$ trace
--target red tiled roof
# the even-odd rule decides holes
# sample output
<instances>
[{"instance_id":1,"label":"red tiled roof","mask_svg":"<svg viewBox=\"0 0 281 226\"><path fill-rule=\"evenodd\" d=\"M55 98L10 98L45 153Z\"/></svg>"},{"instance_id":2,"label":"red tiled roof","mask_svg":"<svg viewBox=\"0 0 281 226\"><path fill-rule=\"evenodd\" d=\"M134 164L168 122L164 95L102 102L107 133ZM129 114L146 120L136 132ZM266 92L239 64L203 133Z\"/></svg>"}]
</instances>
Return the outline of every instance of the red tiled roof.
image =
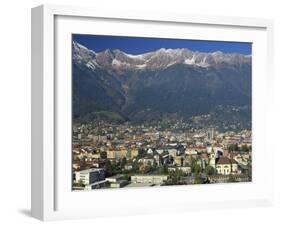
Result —
<instances>
[{"instance_id":1,"label":"red tiled roof","mask_svg":"<svg viewBox=\"0 0 281 226\"><path fill-rule=\"evenodd\" d=\"M229 158L225 157L221 157L217 160L217 164L231 164L231 160Z\"/></svg>"},{"instance_id":2,"label":"red tiled roof","mask_svg":"<svg viewBox=\"0 0 281 226\"><path fill-rule=\"evenodd\" d=\"M207 153L203 153L203 155L202 153L200 157L203 158L208 158L208 154Z\"/></svg>"}]
</instances>

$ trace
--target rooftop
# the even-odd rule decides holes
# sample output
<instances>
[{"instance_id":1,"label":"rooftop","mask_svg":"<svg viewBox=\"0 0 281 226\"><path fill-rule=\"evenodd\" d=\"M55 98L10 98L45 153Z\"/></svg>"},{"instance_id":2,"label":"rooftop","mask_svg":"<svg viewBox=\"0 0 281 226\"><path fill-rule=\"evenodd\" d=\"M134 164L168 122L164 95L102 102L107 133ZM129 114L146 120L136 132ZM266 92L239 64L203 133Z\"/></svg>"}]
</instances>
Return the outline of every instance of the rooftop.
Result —
<instances>
[{"instance_id":1,"label":"rooftop","mask_svg":"<svg viewBox=\"0 0 281 226\"><path fill-rule=\"evenodd\" d=\"M102 168L91 168L89 169L82 170L80 171L75 172L77 173L88 173L98 171L104 171L104 169Z\"/></svg>"},{"instance_id":2,"label":"rooftop","mask_svg":"<svg viewBox=\"0 0 281 226\"><path fill-rule=\"evenodd\" d=\"M221 157L217 160L217 164L233 164L237 163L235 160L227 158L228 157Z\"/></svg>"}]
</instances>

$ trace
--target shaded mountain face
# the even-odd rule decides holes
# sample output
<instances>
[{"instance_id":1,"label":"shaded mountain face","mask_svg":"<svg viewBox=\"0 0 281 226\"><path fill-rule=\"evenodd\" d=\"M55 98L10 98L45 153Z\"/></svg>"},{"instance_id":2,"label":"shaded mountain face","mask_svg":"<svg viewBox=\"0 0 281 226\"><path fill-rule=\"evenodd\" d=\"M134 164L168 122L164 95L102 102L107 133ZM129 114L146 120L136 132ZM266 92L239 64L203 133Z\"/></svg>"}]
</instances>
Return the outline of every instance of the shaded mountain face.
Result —
<instances>
[{"instance_id":1,"label":"shaded mountain face","mask_svg":"<svg viewBox=\"0 0 281 226\"><path fill-rule=\"evenodd\" d=\"M140 55L127 54L119 50L108 50L97 53L73 41L73 111L75 120L85 121L92 120L98 117L105 119L127 121L141 121L158 119L169 114L188 119L193 116L209 114L219 108L224 110L223 106L242 107L248 109L243 115L249 120L251 119L251 57L239 54L227 54L220 52L208 53L196 52L185 49L162 49Z\"/></svg>"}]
</instances>

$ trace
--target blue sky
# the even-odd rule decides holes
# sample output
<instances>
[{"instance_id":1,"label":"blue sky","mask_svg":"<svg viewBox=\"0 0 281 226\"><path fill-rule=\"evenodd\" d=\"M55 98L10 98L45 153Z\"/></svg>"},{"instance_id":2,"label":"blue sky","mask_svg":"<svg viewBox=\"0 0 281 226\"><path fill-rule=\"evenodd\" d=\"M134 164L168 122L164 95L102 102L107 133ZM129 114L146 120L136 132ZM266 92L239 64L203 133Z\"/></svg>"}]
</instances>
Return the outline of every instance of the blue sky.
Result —
<instances>
[{"instance_id":1,"label":"blue sky","mask_svg":"<svg viewBox=\"0 0 281 226\"><path fill-rule=\"evenodd\" d=\"M153 38L128 37L116 36L89 35L88 35L72 34L73 41L74 40L90 49L94 50L95 52L99 52L103 51L107 49L119 49L127 53L132 54L141 54L143 53L157 50L161 48L187 48L194 51L206 52L210 52L221 51L225 53L238 53L248 55L252 53L252 47L251 43L231 42L216 41L194 40L167 39Z\"/></svg>"}]
</instances>

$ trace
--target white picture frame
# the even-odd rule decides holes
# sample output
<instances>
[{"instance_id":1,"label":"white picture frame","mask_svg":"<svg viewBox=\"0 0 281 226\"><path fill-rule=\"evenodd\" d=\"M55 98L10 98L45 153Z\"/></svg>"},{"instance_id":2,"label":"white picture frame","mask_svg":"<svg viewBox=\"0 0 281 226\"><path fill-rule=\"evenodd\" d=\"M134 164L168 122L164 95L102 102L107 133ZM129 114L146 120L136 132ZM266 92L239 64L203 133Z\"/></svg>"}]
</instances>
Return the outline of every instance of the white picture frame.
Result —
<instances>
[{"instance_id":1,"label":"white picture frame","mask_svg":"<svg viewBox=\"0 0 281 226\"><path fill-rule=\"evenodd\" d=\"M273 178L267 176L266 172L272 172L272 158L273 150L267 148L269 142L266 138L269 133L266 129L266 120L270 115L271 106L267 99L271 96L273 81L273 24L271 20L248 18L173 14L167 12L160 13L107 10L78 7L50 5L44 5L32 9L32 187L31 213L33 217L43 220L50 220L138 214L218 208L234 208L272 205L273 199ZM253 85L253 130L255 135L253 139L253 146L258 150L255 154L253 166L253 182L246 184L228 184L185 186L177 186L161 188L148 188L125 190L81 192L72 192L67 182L71 176L71 170L69 163L71 152L69 144L69 139L64 142L59 139L61 133L71 130L68 114L69 106L60 107L62 103L70 97L71 93L69 85L71 68L69 68L70 60L69 55L71 42L65 40L73 32L90 33L89 26L82 24L94 25L101 34L127 34L147 36L151 35L155 26L169 26L173 31L173 37L185 37L187 33L179 32L188 26L190 32L187 38L201 39L208 29L208 39L214 39L229 40L242 41L246 39L253 42L253 72L254 78ZM159 37L165 37L169 36L167 29L160 29ZM114 23L119 23L121 30L114 29ZM107 206L108 202L119 204L112 207ZM130 29L138 26L145 29ZM160 197L174 197L167 200ZM62 84L63 79L69 81ZM264 150L268 155L262 155Z\"/></svg>"}]
</instances>

